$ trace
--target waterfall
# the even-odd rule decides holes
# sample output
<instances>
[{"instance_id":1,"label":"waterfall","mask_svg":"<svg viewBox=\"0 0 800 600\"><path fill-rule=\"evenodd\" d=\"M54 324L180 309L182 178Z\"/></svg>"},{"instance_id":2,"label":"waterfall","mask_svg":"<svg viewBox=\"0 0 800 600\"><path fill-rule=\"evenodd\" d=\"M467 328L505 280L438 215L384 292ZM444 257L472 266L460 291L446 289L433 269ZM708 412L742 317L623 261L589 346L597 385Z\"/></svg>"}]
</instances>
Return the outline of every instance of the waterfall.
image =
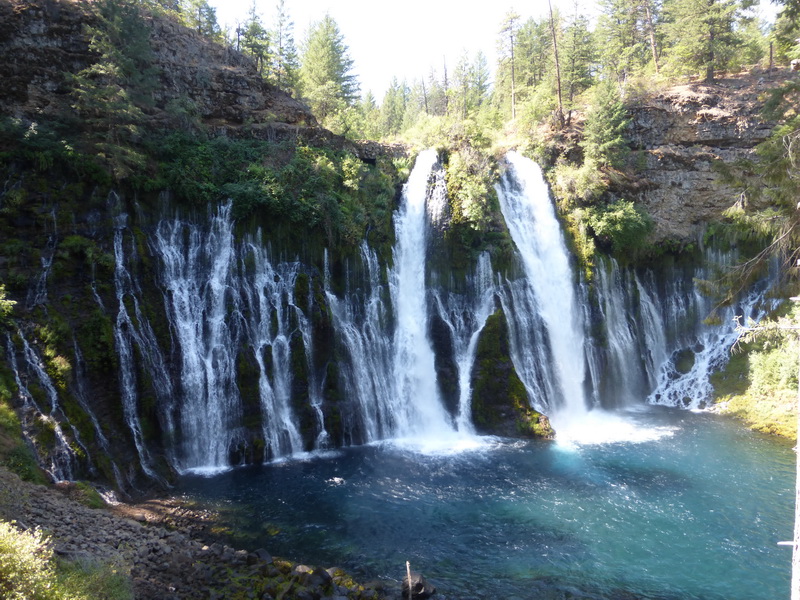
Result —
<instances>
[{"instance_id":1,"label":"waterfall","mask_svg":"<svg viewBox=\"0 0 800 600\"><path fill-rule=\"evenodd\" d=\"M437 155L429 149L419 155L410 177L403 189L401 205L394 217L396 242L393 252L393 266L387 273L388 295L376 254L363 242L361 246L359 278L348 271L347 288L342 298L338 298L326 283L326 291L335 329L348 358L340 366L340 373L351 407L345 434L349 443L362 443L390 438L421 439L426 443L436 443L451 438L455 432L455 425L443 405L435 368L435 357L429 334L429 304L434 301L426 286L426 254L431 213L438 215L444 210L442 205L444 178L436 174ZM427 206L428 198L434 198L435 206ZM432 187L428 185L432 178L437 183Z\"/></svg>"},{"instance_id":2,"label":"waterfall","mask_svg":"<svg viewBox=\"0 0 800 600\"><path fill-rule=\"evenodd\" d=\"M617 262L613 259L599 259L595 274L595 286L605 342L603 367L593 380L598 388L604 406L628 406L640 402L651 390L646 361L647 350L646 339L640 333L643 329L637 320L640 315L648 312L638 307L641 300L641 286L633 272L619 269Z\"/></svg>"},{"instance_id":3,"label":"waterfall","mask_svg":"<svg viewBox=\"0 0 800 600\"><path fill-rule=\"evenodd\" d=\"M508 167L497 189L502 212L522 262L527 278L527 283L509 286L514 302L511 307L506 293L504 304L512 339L512 356L515 366L535 405L541 408L549 407L553 414L574 416L587 413L587 406L584 389L586 374L584 350L586 343L582 318L575 290L575 277L560 226L539 166L512 151L507 157ZM544 349L544 341L551 359L543 362L552 364L551 373L532 372L533 363L542 364ZM532 346L523 342L535 342L526 333L540 330L534 321L539 320L544 327L544 339Z\"/></svg>"},{"instance_id":4,"label":"waterfall","mask_svg":"<svg viewBox=\"0 0 800 600\"><path fill-rule=\"evenodd\" d=\"M53 230L48 236L48 240L40 258L41 268L41 272L34 285L28 292L26 306L29 311L39 305L47 307L47 282L53 261L55 257L58 240L57 220L55 208L52 208L51 214L53 225Z\"/></svg>"},{"instance_id":5,"label":"waterfall","mask_svg":"<svg viewBox=\"0 0 800 600\"><path fill-rule=\"evenodd\" d=\"M330 275L326 262L325 290L335 328L349 359L340 363L340 378L344 386L346 394L353 406L345 434L347 443L361 443L388 438L394 436L393 406L394 396L393 381L391 377L393 353L389 310L384 302L385 289L381 282L381 271L376 253L363 241L359 249L363 272L363 288L352 288L352 277L347 278L348 286L343 299L339 299L330 289Z\"/></svg>"},{"instance_id":6,"label":"waterfall","mask_svg":"<svg viewBox=\"0 0 800 600\"><path fill-rule=\"evenodd\" d=\"M262 414L262 427L267 457L278 457L292 454L303 450L302 440L291 406L292 379L291 366L291 338L293 334L290 318L293 311L302 322L308 321L294 302L294 287L300 263L286 263L274 268L259 237L256 241L245 245L244 262L253 264L253 273L249 282L241 286L246 302L247 312L250 316L248 320L249 343L259 368L259 396ZM272 374L271 379L265 358L268 351ZM305 349L309 353L309 345Z\"/></svg>"},{"instance_id":7,"label":"waterfall","mask_svg":"<svg viewBox=\"0 0 800 600\"><path fill-rule=\"evenodd\" d=\"M469 283L467 295L461 295L452 293L445 295L434 289L435 304L439 315L447 326L452 340L454 360L457 368L458 382L458 410L455 421L457 429L463 432L474 433L474 427L471 420L471 399L472 395L471 378L479 336L488 318L494 310L496 289L493 280L493 272L488 252L484 252L479 257L475 272Z\"/></svg>"},{"instance_id":8,"label":"waterfall","mask_svg":"<svg viewBox=\"0 0 800 600\"><path fill-rule=\"evenodd\" d=\"M694 279L705 280L710 278L713 267L727 267L735 262L735 254L705 250L705 265L696 269L690 281L673 271L665 279L664 296L660 302L662 310L654 316L656 330L667 334L656 341L665 345L657 351L663 359L655 376L656 386L647 399L651 403L696 409L705 407L714 393L709 376L727 365L731 348L738 336L734 326L734 316L758 321L777 306L778 299L767 300L765 296L776 276L774 271L731 305L719 309L719 324L704 322L714 306L714 299L702 294L694 283Z\"/></svg>"},{"instance_id":9,"label":"waterfall","mask_svg":"<svg viewBox=\"0 0 800 600\"><path fill-rule=\"evenodd\" d=\"M453 427L443 406L436 376L434 354L428 334L429 319L425 273L428 225L426 202L428 194L428 182L438 158L434 150L426 150L418 156L413 170L403 190L401 206L395 216L396 243L393 254L394 264L389 276L391 297L397 322L393 340L394 357L393 374L396 398L393 407L396 435L400 437L430 437L452 432Z\"/></svg>"},{"instance_id":10,"label":"waterfall","mask_svg":"<svg viewBox=\"0 0 800 600\"><path fill-rule=\"evenodd\" d=\"M173 388L171 379L165 368L165 361L150 325L141 310L139 299L141 292L127 269L127 254L134 254L133 245L126 254L123 234L127 228L127 214L121 212L115 219L114 242L115 265L114 280L118 309L114 330L115 344L119 362L120 391L124 418L133 438L142 470L151 478L161 480L155 469L154 462L149 452L139 417L139 399L141 392L136 372L136 348L152 383L160 413L165 416L165 429L168 434L174 431L171 418L173 398ZM133 316L129 311L130 304Z\"/></svg>"},{"instance_id":11,"label":"waterfall","mask_svg":"<svg viewBox=\"0 0 800 600\"><path fill-rule=\"evenodd\" d=\"M35 427L52 430L53 438L52 448L37 448L39 457L44 462L42 466L54 481L72 480L75 468L76 457L58 419L65 419L58 402L58 394L39 357L30 345L21 330L16 331L23 344L23 355L28 378L23 378L16 359L16 352L9 333L6 338L6 351L22 403L21 412L24 434L27 442L33 445L27 430ZM41 406L31 391L30 382L32 376L51 405L48 407ZM85 448L81 443L81 447L85 452Z\"/></svg>"}]
</instances>

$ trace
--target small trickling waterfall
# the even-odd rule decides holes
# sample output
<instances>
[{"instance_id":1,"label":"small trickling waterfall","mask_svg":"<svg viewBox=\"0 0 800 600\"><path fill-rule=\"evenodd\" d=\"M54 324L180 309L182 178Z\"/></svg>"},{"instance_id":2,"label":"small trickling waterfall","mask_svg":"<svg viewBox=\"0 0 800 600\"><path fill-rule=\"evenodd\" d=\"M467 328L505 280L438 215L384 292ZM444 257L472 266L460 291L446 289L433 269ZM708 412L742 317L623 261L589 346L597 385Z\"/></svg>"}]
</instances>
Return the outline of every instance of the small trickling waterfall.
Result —
<instances>
[{"instance_id":1,"label":"small trickling waterfall","mask_svg":"<svg viewBox=\"0 0 800 600\"><path fill-rule=\"evenodd\" d=\"M133 258L134 248L132 243L126 253L124 240L128 217L124 212L115 218L114 244L115 262L114 283L118 307L114 331L115 343L119 361L120 392L124 417L133 439L142 469L150 478L159 479L143 433L139 413L139 400L143 392L136 371L136 350L146 369L153 388L152 392L156 397L164 428L168 435L175 431L172 421L173 391L172 379L166 370L166 362L157 342L151 326L141 309L140 300L141 293L127 267L129 254Z\"/></svg>"},{"instance_id":2,"label":"small trickling waterfall","mask_svg":"<svg viewBox=\"0 0 800 600\"><path fill-rule=\"evenodd\" d=\"M240 400L235 376L236 354L240 333L240 321L227 319L229 313L237 309L231 277L235 260L232 231L229 222L230 205L226 205L210 218L209 230L174 219L165 219L160 222L153 237L153 244L157 255L163 262L162 280L171 328L177 342L179 359L181 450L181 467L185 469L228 466L229 454L241 416Z\"/></svg>"},{"instance_id":3,"label":"small trickling waterfall","mask_svg":"<svg viewBox=\"0 0 800 600\"><path fill-rule=\"evenodd\" d=\"M587 409L584 387L586 376L584 349L586 344L582 314L578 307L574 274L561 229L545 182L538 165L512 151L507 157L508 167L497 189L503 214L527 275L527 285L512 286L513 309L506 300L505 305L512 312L506 312L512 334L512 348L514 363L519 375L537 405L553 412L573 415L585 413ZM521 340L532 341L526 333L539 329L533 321L540 319L544 327L543 335L548 349L550 367L546 373L531 374L531 363L543 359L544 347L532 348Z\"/></svg>"},{"instance_id":4,"label":"small trickling waterfall","mask_svg":"<svg viewBox=\"0 0 800 600\"><path fill-rule=\"evenodd\" d=\"M290 455L303 449L302 441L291 406L291 337L294 331L291 317L296 314L298 322L306 325L306 336L310 337L307 330L308 321L294 302L294 291L299 263L283 263L274 268L263 245L258 238L255 242L246 244L243 260L253 265L253 271L241 287L248 315L248 345L252 350L259 369L259 396L262 414L262 429L268 456L276 457ZM310 361L310 346L306 345L307 360ZM271 377L266 360L268 353L271 366Z\"/></svg>"},{"instance_id":5,"label":"small trickling waterfall","mask_svg":"<svg viewBox=\"0 0 800 600\"><path fill-rule=\"evenodd\" d=\"M16 353L10 334L6 336L6 351L21 401L21 412L23 427L23 433L30 442L28 431L33 428L41 428L52 431L52 447L38 448L38 456L43 462L42 467L54 481L73 479L77 458L61 426L66 420L59 405L58 394L52 381L46 372L41 359L27 341L22 331L17 330L17 335L21 340L23 347L24 370L26 375L24 377L16 359ZM38 402L31 390L31 384L37 385L50 405L45 407ZM86 449L80 440L75 429L71 428L76 442L85 453Z\"/></svg>"},{"instance_id":6,"label":"small trickling waterfall","mask_svg":"<svg viewBox=\"0 0 800 600\"><path fill-rule=\"evenodd\" d=\"M462 432L475 433L471 417L471 399L472 395L471 378L479 336L488 318L494 310L496 289L493 279L493 273L489 254L484 252L479 257L474 275L469 282L468 293L464 295L449 293L445 295L438 290L434 290L435 304L440 317L448 327L453 345L453 358L457 368L458 380L458 410L455 420L457 429Z\"/></svg>"},{"instance_id":7,"label":"small trickling waterfall","mask_svg":"<svg viewBox=\"0 0 800 600\"><path fill-rule=\"evenodd\" d=\"M177 219L163 219L157 226L152 242L154 252L163 262L161 278L170 326L176 341L175 352L179 358L181 444L179 466L181 470L221 469L230 466L232 453L244 443L243 406L254 398L243 398L238 370L242 361L252 360L257 368L257 400L263 438L263 459L285 456L304 450L297 418L292 411L292 341L295 336L302 338L309 374L309 398L316 408L318 444L325 444L328 435L324 428L320 385L313 368L310 322L295 302L294 289L301 264L294 262L273 264L260 236L238 243L234 239L230 205L226 204L211 216L208 228Z\"/></svg>"},{"instance_id":8,"label":"small trickling waterfall","mask_svg":"<svg viewBox=\"0 0 800 600\"><path fill-rule=\"evenodd\" d=\"M51 209L51 213L53 228L49 234L47 243L40 258L41 272L32 288L28 292L26 305L29 310L37 306L43 305L46 306L47 300L47 282L55 255L58 241L57 219L55 209Z\"/></svg>"},{"instance_id":9,"label":"small trickling waterfall","mask_svg":"<svg viewBox=\"0 0 800 600\"><path fill-rule=\"evenodd\" d=\"M675 272L664 278L664 289L658 303L661 309L653 308L655 331L666 333L656 342L665 344L657 352L665 357L655 375L655 387L647 399L650 403L689 408L705 408L714 390L709 377L728 363L731 348L738 336L733 325L734 317L739 315L745 323L749 318L758 321L777 306L778 300L764 297L776 273L770 274L734 303L718 310L718 323L706 323L704 318L710 314L714 305L713 299L702 294L693 283L695 279L708 280L714 267L730 266L735 260L734 255L706 250L704 265L696 268L691 284Z\"/></svg>"},{"instance_id":10,"label":"small trickling waterfall","mask_svg":"<svg viewBox=\"0 0 800 600\"><path fill-rule=\"evenodd\" d=\"M389 375L392 371L392 357L391 316L384 299L387 293L381 281L382 274L376 253L363 241L359 250L362 267L361 286L356 288L352 278L348 278L348 286L342 299L331 292L327 267L325 280L326 296L330 307L334 325L348 358L340 364L340 377L346 393L353 407L345 431L346 443L360 443L392 437L394 431L393 410L393 380Z\"/></svg>"}]
</instances>

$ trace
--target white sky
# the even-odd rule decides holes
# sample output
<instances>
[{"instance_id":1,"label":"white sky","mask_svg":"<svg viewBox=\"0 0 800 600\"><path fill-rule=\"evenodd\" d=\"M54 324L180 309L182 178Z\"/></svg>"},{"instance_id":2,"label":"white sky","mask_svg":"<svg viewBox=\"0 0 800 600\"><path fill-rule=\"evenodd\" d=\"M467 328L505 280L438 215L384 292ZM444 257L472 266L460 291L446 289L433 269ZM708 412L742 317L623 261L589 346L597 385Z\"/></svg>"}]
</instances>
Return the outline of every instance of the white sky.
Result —
<instances>
[{"instance_id":1,"label":"white sky","mask_svg":"<svg viewBox=\"0 0 800 600\"><path fill-rule=\"evenodd\" d=\"M540 18L547 14L548 0L405 0L399 3L382 0L285 0L286 8L294 25L294 39L299 48L309 26L327 13L337 22L354 63L354 70L361 85L362 94L372 91L379 104L393 76L410 81L427 76L433 67L441 75L444 62L451 73L466 49L471 60L479 49L483 51L493 73L496 61L496 45L501 21L512 7L525 20L530 17ZM218 21L224 27L235 28L236 22L245 19L254 0L208 0L216 8ZM256 0L257 9L266 27L273 27L277 0ZM580 10L590 18L596 15L596 3L591 0L579 0ZM553 5L569 15L574 9L574 0L553 0ZM761 0L763 5L770 0Z\"/></svg>"}]
</instances>

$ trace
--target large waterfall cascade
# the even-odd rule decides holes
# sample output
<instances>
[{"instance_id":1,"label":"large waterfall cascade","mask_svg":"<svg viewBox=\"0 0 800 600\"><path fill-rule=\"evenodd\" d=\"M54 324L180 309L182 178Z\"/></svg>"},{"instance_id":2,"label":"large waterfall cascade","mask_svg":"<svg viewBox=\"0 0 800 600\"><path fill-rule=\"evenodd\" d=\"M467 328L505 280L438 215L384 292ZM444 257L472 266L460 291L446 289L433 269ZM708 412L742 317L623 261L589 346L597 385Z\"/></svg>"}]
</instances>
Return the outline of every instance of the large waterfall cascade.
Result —
<instances>
[{"instance_id":1,"label":"large waterfall cascade","mask_svg":"<svg viewBox=\"0 0 800 600\"><path fill-rule=\"evenodd\" d=\"M432 273L428 263L432 231L446 216L446 188L435 151L420 153L394 216L396 242L391 265L382 264L366 240L343 267L342 293L333 293L327 265L323 274L295 260L275 261L260 234L235 237L230 203L215 209L204 222L164 216L147 237L169 332L158 339L147 315L136 266L141 251L116 194L108 199L114 219L114 309L91 287L99 310L115 310L114 341L118 355L121 410L143 472L158 480L159 460L142 424L142 396L154 398L165 460L177 471L219 471L244 458L269 460L342 443L350 446L390 439L411 440L416 448L460 447L475 440L470 412L476 345L487 319L499 305L506 318L512 362L534 408L550 416L559 436L579 441L606 441L595 433L618 429L621 422L602 409L627 408L645 402L693 408L703 407L711 391L709 375L724 364L732 336L732 315L760 317L764 289L758 288L722 315L722 326L702 323L712 305L697 291L693 278L708 278L707 266L637 270L620 268L613 259L600 259L590 293L575 271L546 184L537 165L512 151L496 192L523 271L518 278L494 273L488 252L480 255L463 285L454 286L448 273ZM45 384L52 407L34 407L29 396L25 405L55 421L57 447L45 466L55 478L70 477L75 467L69 444L82 445L75 428L60 429L57 394ZM334 357L316 355L314 321L298 304L310 309L322 296L338 344L335 371L320 366ZM12 366L23 394L27 377L46 379L29 344L16 348L9 338L6 351L23 359L29 374L21 378L16 359ZM92 411L86 390L77 384L74 392L95 430L96 442L105 449L109 438ZM445 402L436 373L444 351L448 373L455 373ZM48 264L32 290L33 297L45 297ZM309 281L306 300L295 297L299 274ZM677 370L678 357L690 353L694 360L687 373ZM708 250L705 262L721 264L732 257ZM80 347L73 344L78 376L84 377ZM334 386L341 390L335 402L324 395ZM438 329L436 349L430 334L434 318ZM113 465L116 482L130 478ZM243 372L252 380L243 392ZM306 407L299 409L298 388ZM314 296L313 285L325 294Z\"/></svg>"},{"instance_id":2,"label":"large waterfall cascade","mask_svg":"<svg viewBox=\"0 0 800 600\"><path fill-rule=\"evenodd\" d=\"M401 208L395 217L396 241L394 252L394 264L389 277L392 302L397 322L394 334L393 376L397 401L394 411L396 422L396 434L400 437L438 436L452 432L452 422L444 409L434 366L435 358L428 332L429 319L427 289L425 283L425 269L427 249L428 215L426 205L429 178L438 158L435 151L427 150L419 155L410 177L404 188Z\"/></svg>"},{"instance_id":3,"label":"large waterfall cascade","mask_svg":"<svg viewBox=\"0 0 800 600\"><path fill-rule=\"evenodd\" d=\"M550 398L546 403L539 399L534 400L540 405L545 405L560 414L581 415L588 411L584 388L586 373L584 352L586 340L576 292L575 278L566 245L547 187L537 164L511 151L506 157L509 167L497 189L503 214L522 261L533 297L528 305L534 307L545 325L547 342L551 352L554 388L558 390L558 398ZM534 383L523 381L529 391L535 389ZM515 352L518 364L527 358ZM521 373L526 373L528 369L520 368Z\"/></svg>"}]
</instances>

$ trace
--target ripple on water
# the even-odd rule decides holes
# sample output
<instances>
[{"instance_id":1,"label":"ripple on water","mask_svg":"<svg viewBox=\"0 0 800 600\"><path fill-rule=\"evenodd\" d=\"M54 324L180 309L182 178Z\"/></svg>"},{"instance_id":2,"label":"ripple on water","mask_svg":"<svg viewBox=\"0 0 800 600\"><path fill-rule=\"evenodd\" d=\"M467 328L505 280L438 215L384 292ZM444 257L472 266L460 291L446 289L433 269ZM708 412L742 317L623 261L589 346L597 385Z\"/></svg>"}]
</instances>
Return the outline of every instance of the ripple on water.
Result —
<instances>
[{"instance_id":1,"label":"ripple on water","mask_svg":"<svg viewBox=\"0 0 800 600\"><path fill-rule=\"evenodd\" d=\"M789 447L708 415L658 409L624 417L637 436L619 436L620 428L602 442L572 444L481 438L474 447L427 452L428 448L404 441L341 450L329 455L221 473L213 478L186 476L180 485L191 497L223 505L223 513L233 526L251 535L251 546L265 546L274 554L318 564L344 566L365 577L400 579L407 559L439 588L441 598L620 598L730 600L771 600L788 595L790 553L774 543L791 536L794 493L794 456ZM620 425L604 413L595 424Z\"/></svg>"}]
</instances>

